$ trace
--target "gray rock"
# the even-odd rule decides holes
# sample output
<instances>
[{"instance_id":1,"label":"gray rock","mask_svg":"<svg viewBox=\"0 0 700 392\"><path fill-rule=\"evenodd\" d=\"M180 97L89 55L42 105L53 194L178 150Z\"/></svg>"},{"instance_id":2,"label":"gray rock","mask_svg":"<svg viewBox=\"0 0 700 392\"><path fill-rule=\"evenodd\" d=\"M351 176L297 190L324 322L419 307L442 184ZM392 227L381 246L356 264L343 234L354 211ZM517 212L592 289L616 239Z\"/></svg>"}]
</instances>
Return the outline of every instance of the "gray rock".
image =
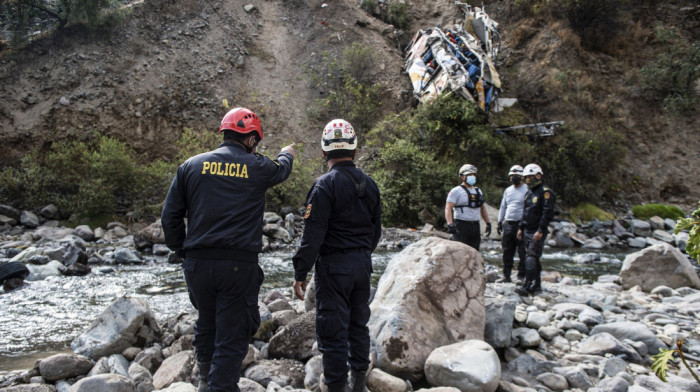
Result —
<instances>
[{"instance_id":1,"label":"gray rock","mask_svg":"<svg viewBox=\"0 0 700 392\"><path fill-rule=\"evenodd\" d=\"M591 335L593 335L604 332L609 333L619 340L629 339L635 341L641 341L646 345L652 355L657 354L660 348L667 348L665 344L658 339L649 329L645 324L633 322L612 322L614 323L601 324L594 327L591 331Z\"/></svg>"},{"instance_id":2,"label":"gray rock","mask_svg":"<svg viewBox=\"0 0 700 392\"><path fill-rule=\"evenodd\" d=\"M276 312L283 310L292 310L293 308L285 298L283 299L278 299L271 302L267 304L268 310L273 313Z\"/></svg>"},{"instance_id":3,"label":"gray rock","mask_svg":"<svg viewBox=\"0 0 700 392\"><path fill-rule=\"evenodd\" d=\"M248 4L244 6L244 10L249 13L253 11L256 7L252 4Z\"/></svg>"},{"instance_id":4,"label":"gray rock","mask_svg":"<svg viewBox=\"0 0 700 392\"><path fill-rule=\"evenodd\" d=\"M161 349L155 347L151 347L145 349L139 353L136 357L133 362L143 366L151 372L151 374L155 372L159 367L162 363L164 359Z\"/></svg>"},{"instance_id":5,"label":"gray rock","mask_svg":"<svg viewBox=\"0 0 700 392\"><path fill-rule=\"evenodd\" d=\"M3 388L1 388L0 391L5 392L54 392L54 388L52 386L45 384L22 384Z\"/></svg>"},{"instance_id":6,"label":"gray rock","mask_svg":"<svg viewBox=\"0 0 700 392\"><path fill-rule=\"evenodd\" d=\"M87 374L94 365L93 361L84 356L75 354L56 354L40 361L39 366L39 370L42 377L47 381L52 382L57 380L66 379Z\"/></svg>"},{"instance_id":7,"label":"gray rock","mask_svg":"<svg viewBox=\"0 0 700 392\"><path fill-rule=\"evenodd\" d=\"M539 312L529 312L527 317L526 324L529 328L538 329L542 327L546 326L550 324L550 320L547 314L544 312L537 311Z\"/></svg>"},{"instance_id":8,"label":"gray rock","mask_svg":"<svg viewBox=\"0 0 700 392\"><path fill-rule=\"evenodd\" d=\"M135 392L135 388L132 382L127 378L123 376L112 374L101 374L81 379L69 388L68 392Z\"/></svg>"},{"instance_id":9,"label":"gray rock","mask_svg":"<svg viewBox=\"0 0 700 392\"><path fill-rule=\"evenodd\" d=\"M631 347L625 345L609 333L601 332L584 339L579 346L579 352L582 354L587 354L603 356L606 354L611 354L616 356L620 356L625 360L639 364L644 362L643 358Z\"/></svg>"},{"instance_id":10,"label":"gray rock","mask_svg":"<svg viewBox=\"0 0 700 392\"><path fill-rule=\"evenodd\" d=\"M500 362L497 354L493 348L483 341L477 340L467 340L434 349L426 361L425 368L426 381L433 386L452 386L462 390L477 390L489 392L495 391L500 380L501 374Z\"/></svg>"},{"instance_id":11,"label":"gray rock","mask_svg":"<svg viewBox=\"0 0 700 392\"><path fill-rule=\"evenodd\" d=\"M669 287L664 285L660 285L651 290L651 294L655 294L659 295L663 297L671 297L675 294L673 289Z\"/></svg>"},{"instance_id":12,"label":"gray rock","mask_svg":"<svg viewBox=\"0 0 700 392\"><path fill-rule=\"evenodd\" d=\"M267 224L280 222L278 221L282 220L281 216L276 213L272 212L265 212L264 214L263 221Z\"/></svg>"},{"instance_id":13,"label":"gray rock","mask_svg":"<svg viewBox=\"0 0 700 392\"><path fill-rule=\"evenodd\" d=\"M665 225L664 220L663 218L656 216L652 216L648 221L653 231L654 230L663 230Z\"/></svg>"},{"instance_id":14,"label":"gray rock","mask_svg":"<svg viewBox=\"0 0 700 392\"><path fill-rule=\"evenodd\" d=\"M0 204L0 215L3 215L18 221L20 220L20 211L11 206Z\"/></svg>"},{"instance_id":15,"label":"gray rock","mask_svg":"<svg viewBox=\"0 0 700 392\"><path fill-rule=\"evenodd\" d=\"M516 342L518 347L527 348L535 347L539 346L542 341L540 336L536 330L528 328L517 328L512 331L512 339Z\"/></svg>"},{"instance_id":16,"label":"gray rock","mask_svg":"<svg viewBox=\"0 0 700 392\"><path fill-rule=\"evenodd\" d=\"M554 391L561 391L565 390L569 388L568 382L564 376L549 372L536 376L537 380L550 389Z\"/></svg>"},{"instance_id":17,"label":"gray rock","mask_svg":"<svg viewBox=\"0 0 700 392\"><path fill-rule=\"evenodd\" d=\"M252 380L242 377L239 380L238 386L241 392L266 392L266 390L263 386Z\"/></svg>"},{"instance_id":18,"label":"gray rock","mask_svg":"<svg viewBox=\"0 0 700 392\"><path fill-rule=\"evenodd\" d=\"M316 333L315 322L316 312L308 312L295 319L275 334L270 340L268 350L271 358L289 358L304 361L312 357L313 353L312 349L316 339Z\"/></svg>"},{"instance_id":19,"label":"gray rock","mask_svg":"<svg viewBox=\"0 0 700 392\"><path fill-rule=\"evenodd\" d=\"M607 358L603 361L601 365L602 369L602 373L607 376L615 376L620 373L625 371L627 364L624 360L619 357L613 357L611 358Z\"/></svg>"},{"instance_id":20,"label":"gray rock","mask_svg":"<svg viewBox=\"0 0 700 392\"><path fill-rule=\"evenodd\" d=\"M62 276L62 272L67 268L63 264L55 260L51 260L48 264L44 265L27 264L26 266L30 273L25 280L30 281L36 281L43 280L50 276Z\"/></svg>"},{"instance_id":21,"label":"gray rock","mask_svg":"<svg viewBox=\"0 0 700 392\"><path fill-rule=\"evenodd\" d=\"M129 366L129 362L120 354L113 354L107 358L107 363L109 367L109 373L121 375L127 377L129 376L128 372Z\"/></svg>"},{"instance_id":22,"label":"gray rock","mask_svg":"<svg viewBox=\"0 0 700 392\"><path fill-rule=\"evenodd\" d=\"M276 312L272 313L272 318L275 322L277 326L282 327L286 326L288 324L300 316L293 310L283 310Z\"/></svg>"},{"instance_id":23,"label":"gray rock","mask_svg":"<svg viewBox=\"0 0 700 392\"><path fill-rule=\"evenodd\" d=\"M56 220L60 219L60 215L58 209L55 205L51 204L49 204L41 209L39 213L41 216L49 220Z\"/></svg>"},{"instance_id":24,"label":"gray rock","mask_svg":"<svg viewBox=\"0 0 700 392\"><path fill-rule=\"evenodd\" d=\"M373 368L367 378L366 386L372 391L393 392L406 392L409 390L405 381L399 378L389 374L377 368Z\"/></svg>"},{"instance_id":25,"label":"gray rock","mask_svg":"<svg viewBox=\"0 0 700 392\"><path fill-rule=\"evenodd\" d=\"M86 241L94 241L95 237L94 233L91 228L87 225L78 225L74 230L75 235L76 235Z\"/></svg>"},{"instance_id":26,"label":"gray rock","mask_svg":"<svg viewBox=\"0 0 700 392\"><path fill-rule=\"evenodd\" d=\"M37 215L29 211L25 210L21 212L20 219L20 223L24 226L31 229L38 227L40 223L39 218Z\"/></svg>"},{"instance_id":27,"label":"gray rock","mask_svg":"<svg viewBox=\"0 0 700 392\"><path fill-rule=\"evenodd\" d=\"M319 387L319 378L323 372L322 355L316 355L306 362L305 366L305 370L304 387L312 391Z\"/></svg>"},{"instance_id":28,"label":"gray rock","mask_svg":"<svg viewBox=\"0 0 700 392\"><path fill-rule=\"evenodd\" d=\"M191 383L187 382L175 382L167 387L158 391L159 392L197 392L197 388ZM243 391L242 387L240 391Z\"/></svg>"},{"instance_id":29,"label":"gray rock","mask_svg":"<svg viewBox=\"0 0 700 392\"><path fill-rule=\"evenodd\" d=\"M700 277L688 260L679 250L668 244L660 244L626 256L620 274L622 285L627 289L637 285L641 286L644 291L648 292L661 285L665 285L674 288L686 286L700 288Z\"/></svg>"},{"instance_id":30,"label":"gray rock","mask_svg":"<svg viewBox=\"0 0 700 392\"><path fill-rule=\"evenodd\" d=\"M140 254L136 251L131 249L125 248L117 248L114 253L114 261L117 263L142 263L143 260Z\"/></svg>"},{"instance_id":31,"label":"gray rock","mask_svg":"<svg viewBox=\"0 0 700 392\"><path fill-rule=\"evenodd\" d=\"M636 237L634 238L629 238L627 239L627 243L628 247L635 248L642 248L646 247L647 243L645 238L640 238Z\"/></svg>"},{"instance_id":32,"label":"gray rock","mask_svg":"<svg viewBox=\"0 0 700 392\"><path fill-rule=\"evenodd\" d=\"M266 387L270 382L274 382L284 387L289 385L294 388L304 388L304 363L290 359L277 359L275 360L263 360L257 361L250 365L244 372L244 376Z\"/></svg>"},{"instance_id":33,"label":"gray rock","mask_svg":"<svg viewBox=\"0 0 700 392\"><path fill-rule=\"evenodd\" d=\"M582 368L573 366L568 367L562 367L554 368L555 372L565 377L568 383L570 388L578 388L583 390L587 390L593 386L593 384L590 378Z\"/></svg>"},{"instance_id":34,"label":"gray rock","mask_svg":"<svg viewBox=\"0 0 700 392\"><path fill-rule=\"evenodd\" d=\"M511 342L512 328L516 304L515 300L506 298L486 298L486 323L484 333L484 340L493 347L498 348L504 348L509 347Z\"/></svg>"},{"instance_id":35,"label":"gray rock","mask_svg":"<svg viewBox=\"0 0 700 392\"><path fill-rule=\"evenodd\" d=\"M195 362L194 351L188 351L190 350L180 352L167 358L158 369L153 376L153 384L156 389L162 389L170 385L175 382L182 381L189 381L194 367Z\"/></svg>"},{"instance_id":36,"label":"gray rock","mask_svg":"<svg viewBox=\"0 0 700 392\"><path fill-rule=\"evenodd\" d=\"M660 241L668 243L674 243L674 238L672 234L664 230L654 230L653 233L653 238Z\"/></svg>"},{"instance_id":37,"label":"gray rock","mask_svg":"<svg viewBox=\"0 0 700 392\"><path fill-rule=\"evenodd\" d=\"M616 377L609 377L604 379L599 383L598 387L604 392L627 392L630 384L622 377L614 376Z\"/></svg>"},{"instance_id":38,"label":"gray rock","mask_svg":"<svg viewBox=\"0 0 700 392\"><path fill-rule=\"evenodd\" d=\"M139 342L141 346L153 342L160 334L160 329L154 316L145 300L140 298L121 297L109 306L93 323L89 330L82 334L72 342L71 347L76 353L93 358L98 358L114 354L120 353L125 349Z\"/></svg>"},{"instance_id":39,"label":"gray rock","mask_svg":"<svg viewBox=\"0 0 700 392\"><path fill-rule=\"evenodd\" d=\"M543 326L538 329L538 333L539 333L541 337L547 340L551 340L556 336L558 336L561 332L559 329L553 326Z\"/></svg>"},{"instance_id":40,"label":"gray rock","mask_svg":"<svg viewBox=\"0 0 700 392\"><path fill-rule=\"evenodd\" d=\"M649 237L651 234L651 226L649 222L636 219L632 219L630 229L635 236L642 237Z\"/></svg>"}]
</instances>

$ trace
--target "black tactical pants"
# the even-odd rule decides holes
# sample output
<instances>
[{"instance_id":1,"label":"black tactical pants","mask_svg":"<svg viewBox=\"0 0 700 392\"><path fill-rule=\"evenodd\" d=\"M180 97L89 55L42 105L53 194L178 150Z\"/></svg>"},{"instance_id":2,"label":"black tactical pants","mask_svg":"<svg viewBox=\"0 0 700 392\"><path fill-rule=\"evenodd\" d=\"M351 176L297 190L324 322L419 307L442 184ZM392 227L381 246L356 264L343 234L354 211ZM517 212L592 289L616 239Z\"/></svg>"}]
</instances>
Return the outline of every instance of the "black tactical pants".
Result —
<instances>
[{"instance_id":1,"label":"black tactical pants","mask_svg":"<svg viewBox=\"0 0 700 392\"><path fill-rule=\"evenodd\" d=\"M359 249L350 252L321 255L316 263L315 280L316 330L319 349L323 355L324 383L328 385L335 385L347 382L348 364L353 370L366 371L369 365L369 331L367 325L370 315L369 303L371 267L371 251Z\"/></svg>"},{"instance_id":2,"label":"black tactical pants","mask_svg":"<svg viewBox=\"0 0 700 392\"><path fill-rule=\"evenodd\" d=\"M466 244L470 246L478 251L480 247L481 238L480 227L479 221L471 221L455 220L456 227L457 233L453 234L453 239L461 242Z\"/></svg>"},{"instance_id":3,"label":"black tactical pants","mask_svg":"<svg viewBox=\"0 0 700 392\"><path fill-rule=\"evenodd\" d=\"M503 252L503 267L504 277L510 278L513 265L514 265L514 256L517 250L519 258L517 277L524 280L526 272L525 268L526 252L524 238L522 241L517 239L517 234L520 221L504 221L503 226L502 246Z\"/></svg>"},{"instance_id":4,"label":"black tactical pants","mask_svg":"<svg viewBox=\"0 0 700 392\"><path fill-rule=\"evenodd\" d=\"M258 307L258 293L264 278L263 270L255 263L226 260L206 260L187 258L183 264L187 284L193 304L200 312L195 325L194 345L198 362L212 362L208 378L209 392L240 392L237 384L240 377L242 362L248 351L249 340L256 332L260 324L260 317Z\"/></svg>"},{"instance_id":5,"label":"black tactical pants","mask_svg":"<svg viewBox=\"0 0 700 392\"><path fill-rule=\"evenodd\" d=\"M544 234L540 240L535 241L533 237L537 230L533 229L529 230L525 229L523 233L523 239L526 250L526 258L525 262L526 276L526 286L539 288L541 284L541 274L542 266L541 268L540 258L543 252L544 245L548 234Z\"/></svg>"}]
</instances>

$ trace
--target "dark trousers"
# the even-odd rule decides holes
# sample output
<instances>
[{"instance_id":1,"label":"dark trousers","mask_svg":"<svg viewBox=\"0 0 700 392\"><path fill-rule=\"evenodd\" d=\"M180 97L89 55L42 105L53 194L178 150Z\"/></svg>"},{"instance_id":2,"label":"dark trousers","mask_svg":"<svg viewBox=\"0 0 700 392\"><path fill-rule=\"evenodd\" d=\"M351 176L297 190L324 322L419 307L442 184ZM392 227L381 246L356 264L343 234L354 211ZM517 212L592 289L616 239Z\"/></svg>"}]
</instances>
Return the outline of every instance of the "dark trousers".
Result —
<instances>
[{"instance_id":1,"label":"dark trousers","mask_svg":"<svg viewBox=\"0 0 700 392\"><path fill-rule=\"evenodd\" d=\"M472 247L478 251L480 247L481 237L479 221L471 221L455 220L456 228L458 232L452 235L452 239L466 244Z\"/></svg>"},{"instance_id":2,"label":"dark trousers","mask_svg":"<svg viewBox=\"0 0 700 392\"><path fill-rule=\"evenodd\" d=\"M360 371L367 371L369 364L369 331L367 325L370 315L369 303L371 267L371 252L367 250L358 250L352 252L321 255L316 263L315 280L316 330L319 349L323 355L324 383L328 385L334 385L347 382L348 364L350 368Z\"/></svg>"},{"instance_id":3,"label":"dark trousers","mask_svg":"<svg viewBox=\"0 0 700 392\"><path fill-rule=\"evenodd\" d=\"M505 221L503 224L502 246L503 250L503 267L504 277L509 278L514 264L514 256L517 250L519 258L517 277L523 279L526 275L525 269L526 251L524 241L518 240L517 235L520 221Z\"/></svg>"},{"instance_id":4,"label":"dark trousers","mask_svg":"<svg viewBox=\"0 0 700 392\"><path fill-rule=\"evenodd\" d=\"M208 383L210 392L240 392L237 384L240 377L242 362L248 351L249 340L256 332L260 324L260 317L258 307L258 293L264 278L263 270L255 263L226 260L206 260L186 258L184 263L185 277L193 305L199 310L199 316L195 325L194 345L198 362L211 362Z\"/></svg>"},{"instance_id":5,"label":"dark trousers","mask_svg":"<svg viewBox=\"0 0 700 392\"><path fill-rule=\"evenodd\" d=\"M526 269L526 286L529 284L539 287L541 283L541 274L542 266L541 268L540 258L543 252L544 245L546 240L547 234L545 233L540 240L535 241L533 237L537 230L538 229L525 229L523 233L523 241L526 248L525 271Z\"/></svg>"}]
</instances>

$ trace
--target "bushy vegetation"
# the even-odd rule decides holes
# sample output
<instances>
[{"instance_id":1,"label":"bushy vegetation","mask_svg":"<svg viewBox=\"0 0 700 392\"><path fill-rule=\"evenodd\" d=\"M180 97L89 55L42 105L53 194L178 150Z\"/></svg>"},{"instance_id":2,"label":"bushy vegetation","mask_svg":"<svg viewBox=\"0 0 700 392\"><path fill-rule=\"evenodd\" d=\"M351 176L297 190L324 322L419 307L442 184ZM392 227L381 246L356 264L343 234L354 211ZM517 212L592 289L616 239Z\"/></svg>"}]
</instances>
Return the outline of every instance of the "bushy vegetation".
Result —
<instances>
[{"instance_id":1,"label":"bushy vegetation","mask_svg":"<svg viewBox=\"0 0 700 392\"><path fill-rule=\"evenodd\" d=\"M314 173L322 171L323 162L320 156L320 149L310 149L318 154L318 156L308 156L305 152L305 146L299 143L294 146L296 155L294 161L292 172L286 181L268 190L266 194L266 209L273 211L279 211L281 207L289 206L296 207L300 207L304 204L308 192L314 181Z\"/></svg>"},{"instance_id":2,"label":"bushy vegetation","mask_svg":"<svg viewBox=\"0 0 700 392\"><path fill-rule=\"evenodd\" d=\"M654 216L657 216L663 218L667 218L676 220L685 216L685 212L680 208L676 206L668 205L664 204L650 203L651 204L636 205L632 207L632 212L635 217L639 219L648 219Z\"/></svg>"},{"instance_id":3,"label":"bushy vegetation","mask_svg":"<svg viewBox=\"0 0 700 392\"><path fill-rule=\"evenodd\" d=\"M3 0L0 4L0 19L7 27L11 36L12 44L17 45L26 42L30 35L37 32L36 28L45 29L55 28L60 31L71 24L81 24L94 31L103 33L109 31L119 23L123 17L124 13L118 10L119 3L114 0Z\"/></svg>"},{"instance_id":4,"label":"bushy vegetation","mask_svg":"<svg viewBox=\"0 0 700 392\"><path fill-rule=\"evenodd\" d=\"M580 223L581 222L592 221L590 220L596 219L602 221L611 220L615 218L611 213L607 212L592 204L585 202L587 203L582 203L570 209L570 217L572 221Z\"/></svg>"},{"instance_id":5,"label":"bushy vegetation","mask_svg":"<svg viewBox=\"0 0 700 392\"><path fill-rule=\"evenodd\" d=\"M686 247L686 253L700 262L700 202L698 202L698 209L693 212L689 218L683 218L679 219L674 229L674 233L677 234L685 230L689 230L689 238Z\"/></svg>"},{"instance_id":6,"label":"bushy vegetation","mask_svg":"<svg viewBox=\"0 0 700 392\"><path fill-rule=\"evenodd\" d=\"M421 211L426 210L441 224L444 220L444 207L446 195L451 188L459 184L458 169L462 164L469 163L476 165L479 171L477 184L485 193L488 204L498 205L504 188L508 186L506 173L513 164L539 163L544 169L544 183L553 188L559 202L575 205L582 202L600 200L606 192L613 188L616 169L625 154L619 137L612 131L596 133L564 129L555 137L537 141L522 137L498 135L488 124L486 117L474 103L457 97L441 96L430 103L421 105L413 111L390 116L375 127L369 134L370 143L378 149L369 168L383 191L385 224L415 226L421 222Z\"/></svg>"},{"instance_id":7,"label":"bushy vegetation","mask_svg":"<svg viewBox=\"0 0 700 392\"><path fill-rule=\"evenodd\" d=\"M656 30L656 43L666 48L666 53L657 57L650 63L643 67L641 71L646 89L656 93L663 98L664 108L671 113L683 113L693 108L695 104L695 84L700 75L700 42L688 42L681 38L675 28L666 28L659 26Z\"/></svg>"},{"instance_id":8,"label":"bushy vegetation","mask_svg":"<svg viewBox=\"0 0 700 392\"><path fill-rule=\"evenodd\" d=\"M372 70L376 67L376 54L373 49L360 43L356 42L345 48L340 59L334 58L327 52L322 56L321 75L312 75L312 79L318 88L327 91L326 97L319 99L309 111L309 115L313 118L326 121L335 118L342 118L348 121L360 132L370 128L376 121L380 111L380 99L381 85L374 83Z\"/></svg>"},{"instance_id":9,"label":"bushy vegetation","mask_svg":"<svg viewBox=\"0 0 700 392\"><path fill-rule=\"evenodd\" d=\"M389 3L387 14L386 22L393 25L399 29L405 29L409 26L408 5L409 4L397 1L394 1Z\"/></svg>"}]
</instances>

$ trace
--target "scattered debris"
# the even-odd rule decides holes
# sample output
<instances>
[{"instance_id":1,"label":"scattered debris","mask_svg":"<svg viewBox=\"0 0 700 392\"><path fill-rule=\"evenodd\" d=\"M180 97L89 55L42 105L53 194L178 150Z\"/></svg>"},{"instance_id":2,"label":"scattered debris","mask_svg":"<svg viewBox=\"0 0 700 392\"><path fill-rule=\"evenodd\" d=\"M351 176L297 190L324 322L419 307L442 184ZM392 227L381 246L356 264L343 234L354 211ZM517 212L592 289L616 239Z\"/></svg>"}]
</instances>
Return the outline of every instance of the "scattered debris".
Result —
<instances>
[{"instance_id":1,"label":"scattered debris","mask_svg":"<svg viewBox=\"0 0 700 392\"><path fill-rule=\"evenodd\" d=\"M562 121L556 121L554 122L547 122L528 124L496 129L496 132L501 134L505 133L510 134L527 135L525 136L542 137L553 136L555 131L565 123Z\"/></svg>"}]
</instances>

